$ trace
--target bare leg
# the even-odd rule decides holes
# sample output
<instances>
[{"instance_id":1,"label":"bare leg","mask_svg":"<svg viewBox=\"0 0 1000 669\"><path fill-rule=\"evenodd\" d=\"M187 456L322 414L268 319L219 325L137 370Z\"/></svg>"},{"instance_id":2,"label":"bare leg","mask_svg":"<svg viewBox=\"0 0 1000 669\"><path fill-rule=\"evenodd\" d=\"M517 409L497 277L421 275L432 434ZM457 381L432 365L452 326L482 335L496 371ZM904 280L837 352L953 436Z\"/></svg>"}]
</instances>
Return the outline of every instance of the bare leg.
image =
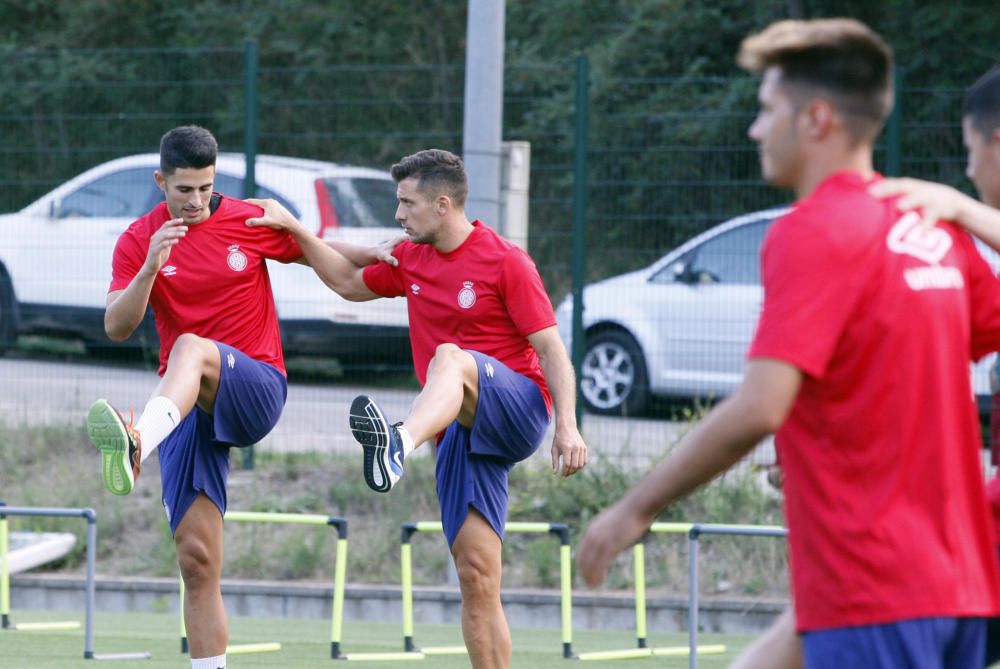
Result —
<instances>
[{"instance_id":1,"label":"bare leg","mask_svg":"<svg viewBox=\"0 0 1000 669\"><path fill-rule=\"evenodd\" d=\"M178 337L171 351L165 373L152 396L163 395L171 400L182 413L182 418L187 415L196 404L207 413L213 413L215 398L218 390L221 368L220 352L214 341L187 333Z\"/></svg>"},{"instance_id":2,"label":"bare leg","mask_svg":"<svg viewBox=\"0 0 1000 669\"><path fill-rule=\"evenodd\" d=\"M477 404L479 388L477 364L472 355L451 343L438 346L429 366L424 387L413 403L403 425L415 444L419 445L442 431L457 418L462 425L471 428Z\"/></svg>"},{"instance_id":3,"label":"bare leg","mask_svg":"<svg viewBox=\"0 0 1000 669\"><path fill-rule=\"evenodd\" d=\"M801 641L795 630L794 611L790 606L777 618L767 630L753 641L728 669L802 669L804 664Z\"/></svg>"},{"instance_id":4,"label":"bare leg","mask_svg":"<svg viewBox=\"0 0 1000 669\"><path fill-rule=\"evenodd\" d=\"M223 520L219 510L209 498L203 494L196 499L179 524L174 538L182 577L185 585L184 619L189 641L191 658L213 657L225 654L228 640L228 625L222 598L220 581L223 557Z\"/></svg>"},{"instance_id":5,"label":"bare leg","mask_svg":"<svg viewBox=\"0 0 1000 669\"><path fill-rule=\"evenodd\" d=\"M509 630L500 599L500 591L502 564L501 559L501 541L490 525L478 511L471 509L452 546L462 594L462 622L463 634L473 669L507 669L510 665L512 648Z\"/></svg>"}]
</instances>

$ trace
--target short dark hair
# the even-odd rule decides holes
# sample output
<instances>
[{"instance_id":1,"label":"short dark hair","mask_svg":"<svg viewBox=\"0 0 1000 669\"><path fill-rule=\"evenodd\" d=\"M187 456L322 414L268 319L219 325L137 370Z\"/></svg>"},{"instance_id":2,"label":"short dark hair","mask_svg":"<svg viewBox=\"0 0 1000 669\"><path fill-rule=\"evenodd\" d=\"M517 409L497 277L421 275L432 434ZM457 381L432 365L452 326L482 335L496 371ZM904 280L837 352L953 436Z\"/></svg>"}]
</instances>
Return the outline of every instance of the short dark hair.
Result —
<instances>
[{"instance_id":1,"label":"short dark hair","mask_svg":"<svg viewBox=\"0 0 1000 669\"><path fill-rule=\"evenodd\" d=\"M1000 65L990 70L982 76L965 92L962 112L963 118L969 118L974 128L986 138L991 138L994 133L1000 126Z\"/></svg>"},{"instance_id":2,"label":"short dark hair","mask_svg":"<svg viewBox=\"0 0 1000 669\"><path fill-rule=\"evenodd\" d=\"M753 72L760 72L773 66L781 70L783 83L802 88L807 95L815 92L826 96L844 117L847 130L856 141L873 141L888 117L893 105L893 51L880 36L862 23L853 19L786 20L774 23L761 32L746 38L741 45L738 60L741 67Z\"/></svg>"},{"instance_id":3,"label":"short dark hair","mask_svg":"<svg viewBox=\"0 0 1000 669\"><path fill-rule=\"evenodd\" d=\"M202 127L194 125L187 125L174 128L163 135L160 142L160 170L163 175L170 175L178 168L189 168L200 169L215 165L218 149L217 142L211 132Z\"/></svg>"},{"instance_id":4,"label":"short dark hair","mask_svg":"<svg viewBox=\"0 0 1000 669\"><path fill-rule=\"evenodd\" d=\"M404 157L390 168L391 177L398 183L408 178L417 179L417 190L426 196L433 198L442 193L448 196L457 206L464 206L468 193L468 182L462 159L451 152L439 149L427 149Z\"/></svg>"}]
</instances>

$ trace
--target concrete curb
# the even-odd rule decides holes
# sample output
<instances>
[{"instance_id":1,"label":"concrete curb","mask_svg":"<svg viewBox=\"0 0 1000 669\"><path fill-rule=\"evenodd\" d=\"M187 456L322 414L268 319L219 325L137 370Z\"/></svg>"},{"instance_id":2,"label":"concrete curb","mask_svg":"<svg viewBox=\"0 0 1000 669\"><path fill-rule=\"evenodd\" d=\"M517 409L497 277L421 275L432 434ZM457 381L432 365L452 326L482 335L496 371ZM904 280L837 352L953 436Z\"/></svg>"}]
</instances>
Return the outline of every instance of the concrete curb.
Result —
<instances>
[{"instance_id":1,"label":"concrete curb","mask_svg":"<svg viewBox=\"0 0 1000 669\"><path fill-rule=\"evenodd\" d=\"M229 615L271 618L327 618L331 617L332 585L314 582L225 580L222 585ZM178 581L170 578L98 577L96 583L96 611L101 612L178 612ZM784 600L749 598L721 598L702 597L699 618L701 631L740 634L753 634L763 630L786 605ZM11 578L11 604L14 609L41 610L83 610L83 576L55 574L22 574ZM634 603L631 593L573 591L573 630L600 629L631 630L635 628ZM401 587L389 585L346 584L344 618L346 622L361 621L402 623ZM511 627L560 628L560 599L558 590L506 589L502 595ZM417 623L459 624L461 596L457 588L416 586L414 590L414 616ZM653 593L647 595L647 619L650 633L686 631L687 599L685 594L670 595Z\"/></svg>"}]
</instances>

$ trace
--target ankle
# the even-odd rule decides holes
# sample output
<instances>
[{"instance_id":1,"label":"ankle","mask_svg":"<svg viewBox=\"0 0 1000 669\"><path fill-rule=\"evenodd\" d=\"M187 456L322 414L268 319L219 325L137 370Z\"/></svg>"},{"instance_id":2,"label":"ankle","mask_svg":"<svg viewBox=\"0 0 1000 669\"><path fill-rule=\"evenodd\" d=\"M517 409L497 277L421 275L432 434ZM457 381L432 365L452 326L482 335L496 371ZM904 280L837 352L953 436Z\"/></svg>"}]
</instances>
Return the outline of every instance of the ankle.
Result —
<instances>
[{"instance_id":1,"label":"ankle","mask_svg":"<svg viewBox=\"0 0 1000 669\"><path fill-rule=\"evenodd\" d=\"M416 448L414 441L405 427L402 424L397 427L398 434L399 434L403 449L402 455L404 459Z\"/></svg>"}]
</instances>

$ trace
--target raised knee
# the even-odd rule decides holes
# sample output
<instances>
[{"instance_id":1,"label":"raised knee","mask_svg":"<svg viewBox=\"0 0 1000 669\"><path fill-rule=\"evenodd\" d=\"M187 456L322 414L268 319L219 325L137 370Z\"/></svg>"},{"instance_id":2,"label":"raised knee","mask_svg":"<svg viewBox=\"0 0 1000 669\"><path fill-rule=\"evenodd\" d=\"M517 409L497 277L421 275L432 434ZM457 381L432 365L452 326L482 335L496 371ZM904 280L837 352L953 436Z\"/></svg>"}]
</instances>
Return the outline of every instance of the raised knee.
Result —
<instances>
[{"instance_id":1,"label":"raised knee","mask_svg":"<svg viewBox=\"0 0 1000 669\"><path fill-rule=\"evenodd\" d=\"M170 353L170 358L173 359L179 356L187 356L200 353L201 345L204 340L203 338L192 333L183 333L177 337Z\"/></svg>"},{"instance_id":2,"label":"raised knee","mask_svg":"<svg viewBox=\"0 0 1000 669\"><path fill-rule=\"evenodd\" d=\"M432 363L436 361L440 362L449 362L460 358L464 351L456 345L451 343L443 343L436 347L434 355L432 359Z\"/></svg>"}]
</instances>

